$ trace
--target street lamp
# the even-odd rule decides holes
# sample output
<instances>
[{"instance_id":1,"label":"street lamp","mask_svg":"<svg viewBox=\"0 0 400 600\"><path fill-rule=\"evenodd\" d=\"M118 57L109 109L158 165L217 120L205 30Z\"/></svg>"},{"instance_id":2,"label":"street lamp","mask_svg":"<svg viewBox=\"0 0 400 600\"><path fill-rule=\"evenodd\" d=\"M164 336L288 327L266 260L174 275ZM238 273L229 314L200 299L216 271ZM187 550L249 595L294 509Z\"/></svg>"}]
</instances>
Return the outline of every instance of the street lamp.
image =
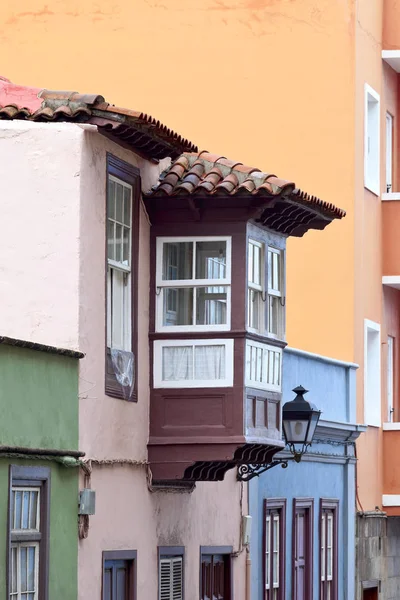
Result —
<instances>
[{"instance_id":1,"label":"street lamp","mask_svg":"<svg viewBox=\"0 0 400 600\"><path fill-rule=\"evenodd\" d=\"M313 404L304 399L304 394L309 391L300 385L292 390L297 395L293 400L288 402L283 405L282 414L282 423L285 440L296 462L300 462L302 455L306 452L308 447L311 445L314 435L321 413ZM297 448L301 445L301 449Z\"/></svg>"},{"instance_id":2,"label":"street lamp","mask_svg":"<svg viewBox=\"0 0 400 600\"><path fill-rule=\"evenodd\" d=\"M286 443L293 457L281 459L276 459L267 464L240 465L238 469L237 479L240 481L248 481L254 477L278 465L287 468L289 460L293 460L298 463L312 442L321 413L313 404L304 399L304 395L308 391L302 386L298 386L292 390L297 395L293 400L285 403L282 410L282 427Z\"/></svg>"}]
</instances>

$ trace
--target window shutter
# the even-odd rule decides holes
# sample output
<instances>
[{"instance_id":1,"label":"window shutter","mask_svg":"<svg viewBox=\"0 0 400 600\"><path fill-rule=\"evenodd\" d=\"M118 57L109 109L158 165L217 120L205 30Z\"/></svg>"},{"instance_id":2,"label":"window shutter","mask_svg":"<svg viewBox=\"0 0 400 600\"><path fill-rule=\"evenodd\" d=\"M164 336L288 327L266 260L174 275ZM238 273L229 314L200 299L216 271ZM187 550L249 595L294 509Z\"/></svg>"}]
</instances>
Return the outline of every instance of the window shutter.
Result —
<instances>
[{"instance_id":1,"label":"window shutter","mask_svg":"<svg viewBox=\"0 0 400 600\"><path fill-rule=\"evenodd\" d=\"M160 591L159 596L160 600L171 600L171 586L172 564L171 559L160 559L160 580L159 578Z\"/></svg>"},{"instance_id":2,"label":"window shutter","mask_svg":"<svg viewBox=\"0 0 400 600\"><path fill-rule=\"evenodd\" d=\"M182 557L179 557L172 559L172 573L173 577L172 586L172 593L171 600L183 600L183 564Z\"/></svg>"}]
</instances>

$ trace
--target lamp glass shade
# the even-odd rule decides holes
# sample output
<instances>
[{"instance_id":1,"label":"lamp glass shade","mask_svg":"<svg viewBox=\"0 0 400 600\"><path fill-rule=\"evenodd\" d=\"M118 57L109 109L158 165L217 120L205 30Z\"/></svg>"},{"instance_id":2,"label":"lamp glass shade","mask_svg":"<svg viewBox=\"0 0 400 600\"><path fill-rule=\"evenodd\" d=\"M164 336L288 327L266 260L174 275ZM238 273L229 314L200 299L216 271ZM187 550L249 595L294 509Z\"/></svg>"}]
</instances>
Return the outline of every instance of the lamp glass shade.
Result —
<instances>
[{"instance_id":1,"label":"lamp glass shade","mask_svg":"<svg viewBox=\"0 0 400 600\"><path fill-rule=\"evenodd\" d=\"M287 443L298 444L303 444L307 438L307 432L309 424L308 420L283 420L283 424L282 422L285 438Z\"/></svg>"}]
</instances>

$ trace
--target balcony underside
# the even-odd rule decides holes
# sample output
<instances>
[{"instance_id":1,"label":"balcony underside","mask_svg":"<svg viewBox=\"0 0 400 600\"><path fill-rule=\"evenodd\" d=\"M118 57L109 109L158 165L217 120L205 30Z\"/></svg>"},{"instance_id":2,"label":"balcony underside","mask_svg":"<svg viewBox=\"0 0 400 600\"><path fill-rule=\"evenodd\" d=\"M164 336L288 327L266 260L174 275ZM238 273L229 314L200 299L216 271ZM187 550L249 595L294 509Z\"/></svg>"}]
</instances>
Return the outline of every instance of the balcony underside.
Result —
<instances>
[{"instance_id":1,"label":"balcony underside","mask_svg":"<svg viewBox=\"0 0 400 600\"><path fill-rule=\"evenodd\" d=\"M228 443L218 444L193 444L158 446L149 444L149 460L154 484L180 481L185 482L208 481L222 481L227 471L240 465L247 464L267 465L272 462L274 455L282 450L284 443L269 439L269 443L262 444L244 443L240 445Z\"/></svg>"}]
</instances>

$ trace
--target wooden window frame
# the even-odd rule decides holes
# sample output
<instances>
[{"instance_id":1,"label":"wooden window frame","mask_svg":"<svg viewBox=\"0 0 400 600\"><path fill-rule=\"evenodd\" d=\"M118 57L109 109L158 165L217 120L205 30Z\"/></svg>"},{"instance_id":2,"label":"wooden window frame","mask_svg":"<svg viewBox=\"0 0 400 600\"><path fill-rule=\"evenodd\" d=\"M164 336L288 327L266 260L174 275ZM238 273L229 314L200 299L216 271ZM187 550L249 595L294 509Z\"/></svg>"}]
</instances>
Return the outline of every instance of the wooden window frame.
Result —
<instances>
[{"instance_id":1,"label":"wooden window frame","mask_svg":"<svg viewBox=\"0 0 400 600\"><path fill-rule=\"evenodd\" d=\"M164 558L182 557L182 600L184 600L185 596L185 546L158 546L158 566L160 565L160 560ZM160 570L158 567L158 598L160 597Z\"/></svg>"},{"instance_id":2,"label":"wooden window frame","mask_svg":"<svg viewBox=\"0 0 400 600\"><path fill-rule=\"evenodd\" d=\"M266 247L266 261L265 259L267 300L266 305L266 329L268 337L272 339L284 340L286 335L285 328L285 318L286 294L285 290L286 274L285 250L277 247L270 243ZM269 253L277 255L280 269L280 279L279 283L280 289L269 288ZM276 334L270 330L270 298L274 298L279 302L278 319L278 331Z\"/></svg>"},{"instance_id":3,"label":"wooden window frame","mask_svg":"<svg viewBox=\"0 0 400 600\"><path fill-rule=\"evenodd\" d=\"M285 600L285 583L286 575L285 571L286 563L286 509L287 503L286 499L280 498L269 498L264 499L263 516L263 567L262 571L263 575L263 589L264 593L263 598L266 598L266 563L265 559L266 553L266 518L269 511L277 511L280 517L279 540L279 585L278 600Z\"/></svg>"},{"instance_id":4,"label":"wooden window frame","mask_svg":"<svg viewBox=\"0 0 400 600\"><path fill-rule=\"evenodd\" d=\"M377 196L380 196L380 172L381 168L380 157L380 139L381 135L380 126L380 96L372 87L365 83L364 86L364 187ZM369 157L370 153L373 155L371 160Z\"/></svg>"},{"instance_id":5,"label":"wooden window frame","mask_svg":"<svg viewBox=\"0 0 400 600\"><path fill-rule=\"evenodd\" d=\"M140 169L108 153L107 154L106 189L106 214L108 199L108 176L111 175L132 186L131 239L131 327L132 331L131 350L134 356L134 385L131 395L127 399L122 387L117 380L112 366L111 351L107 346L107 267L108 263L107 256L107 233L105 228L105 342L105 394L110 397L137 402L137 382L139 369L138 364L138 277L139 255L140 209L140 195L141 191L140 176Z\"/></svg>"},{"instance_id":6,"label":"wooden window frame","mask_svg":"<svg viewBox=\"0 0 400 600\"><path fill-rule=\"evenodd\" d=\"M319 515L319 577L320 589L319 596L320 600L326 600L325 593L322 589L322 574L321 553L322 527L322 519L323 511L327 510L333 512L333 545L332 549L333 555L332 593L330 600L338 600L338 539L339 529L338 525L339 513L339 500L335 499L320 498Z\"/></svg>"},{"instance_id":7,"label":"wooden window frame","mask_svg":"<svg viewBox=\"0 0 400 600\"><path fill-rule=\"evenodd\" d=\"M232 560L233 546L200 546L200 554L199 577L199 599L201 600L203 595L202 584L202 557L206 555L225 555L225 563L228 567L229 570L227 578L228 580L227 584L229 597L223 600L233 600L234 597L233 592L233 558Z\"/></svg>"},{"instance_id":8,"label":"wooden window frame","mask_svg":"<svg viewBox=\"0 0 400 600\"><path fill-rule=\"evenodd\" d=\"M105 586L105 567L106 561L121 560L130 562L129 575L129 600L137 600L137 550L118 550L114 551L102 551L102 584L101 597L103 597Z\"/></svg>"},{"instance_id":9,"label":"wooden window frame","mask_svg":"<svg viewBox=\"0 0 400 600\"><path fill-rule=\"evenodd\" d=\"M265 288L266 280L266 265L265 254L266 248L265 243L254 239L250 235L247 239L247 317L246 322L248 331L257 334L264 335L266 328L267 313L266 315L267 293ZM255 284L250 278L249 268L250 266L250 250L251 246L260 248L260 271L261 281L259 284ZM259 298L258 305L259 314L258 321L258 327L252 327L250 324L250 314L251 312L249 304L250 300L250 291L261 294ZM253 259L251 263L254 268Z\"/></svg>"},{"instance_id":10,"label":"wooden window frame","mask_svg":"<svg viewBox=\"0 0 400 600\"><path fill-rule=\"evenodd\" d=\"M38 467L34 466L30 467L15 465L9 465L9 484L7 522L7 562L6 567L8 575L6 579L6 597L9 598L10 594L11 568L11 545L12 541L18 542L24 540L24 533L12 540L11 530L12 488L19 485L26 487L41 487L40 500L40 531L39 554L38 595L38 600L48 600L49 596L49 554L50 532L50 497L51 469L48 467Z\"/></svg>"},{"instance_id":11,"label":"wooden window frame","mask_svg":"<svg viewBox=\"0 0 400 600\"><path fill-rule=\"evenodd\" d=\"M314 498L294 498L293 501L292 526L292 598L295 600L294 591L295 569L296 541L296 517L297 509L306 509L308 513L307 525L305 534L307 546L307 561L309 568L305 569L306 587L306 598L311 598L313 594L313 546L314 524Z\"/></svg>"}]
</instances>

